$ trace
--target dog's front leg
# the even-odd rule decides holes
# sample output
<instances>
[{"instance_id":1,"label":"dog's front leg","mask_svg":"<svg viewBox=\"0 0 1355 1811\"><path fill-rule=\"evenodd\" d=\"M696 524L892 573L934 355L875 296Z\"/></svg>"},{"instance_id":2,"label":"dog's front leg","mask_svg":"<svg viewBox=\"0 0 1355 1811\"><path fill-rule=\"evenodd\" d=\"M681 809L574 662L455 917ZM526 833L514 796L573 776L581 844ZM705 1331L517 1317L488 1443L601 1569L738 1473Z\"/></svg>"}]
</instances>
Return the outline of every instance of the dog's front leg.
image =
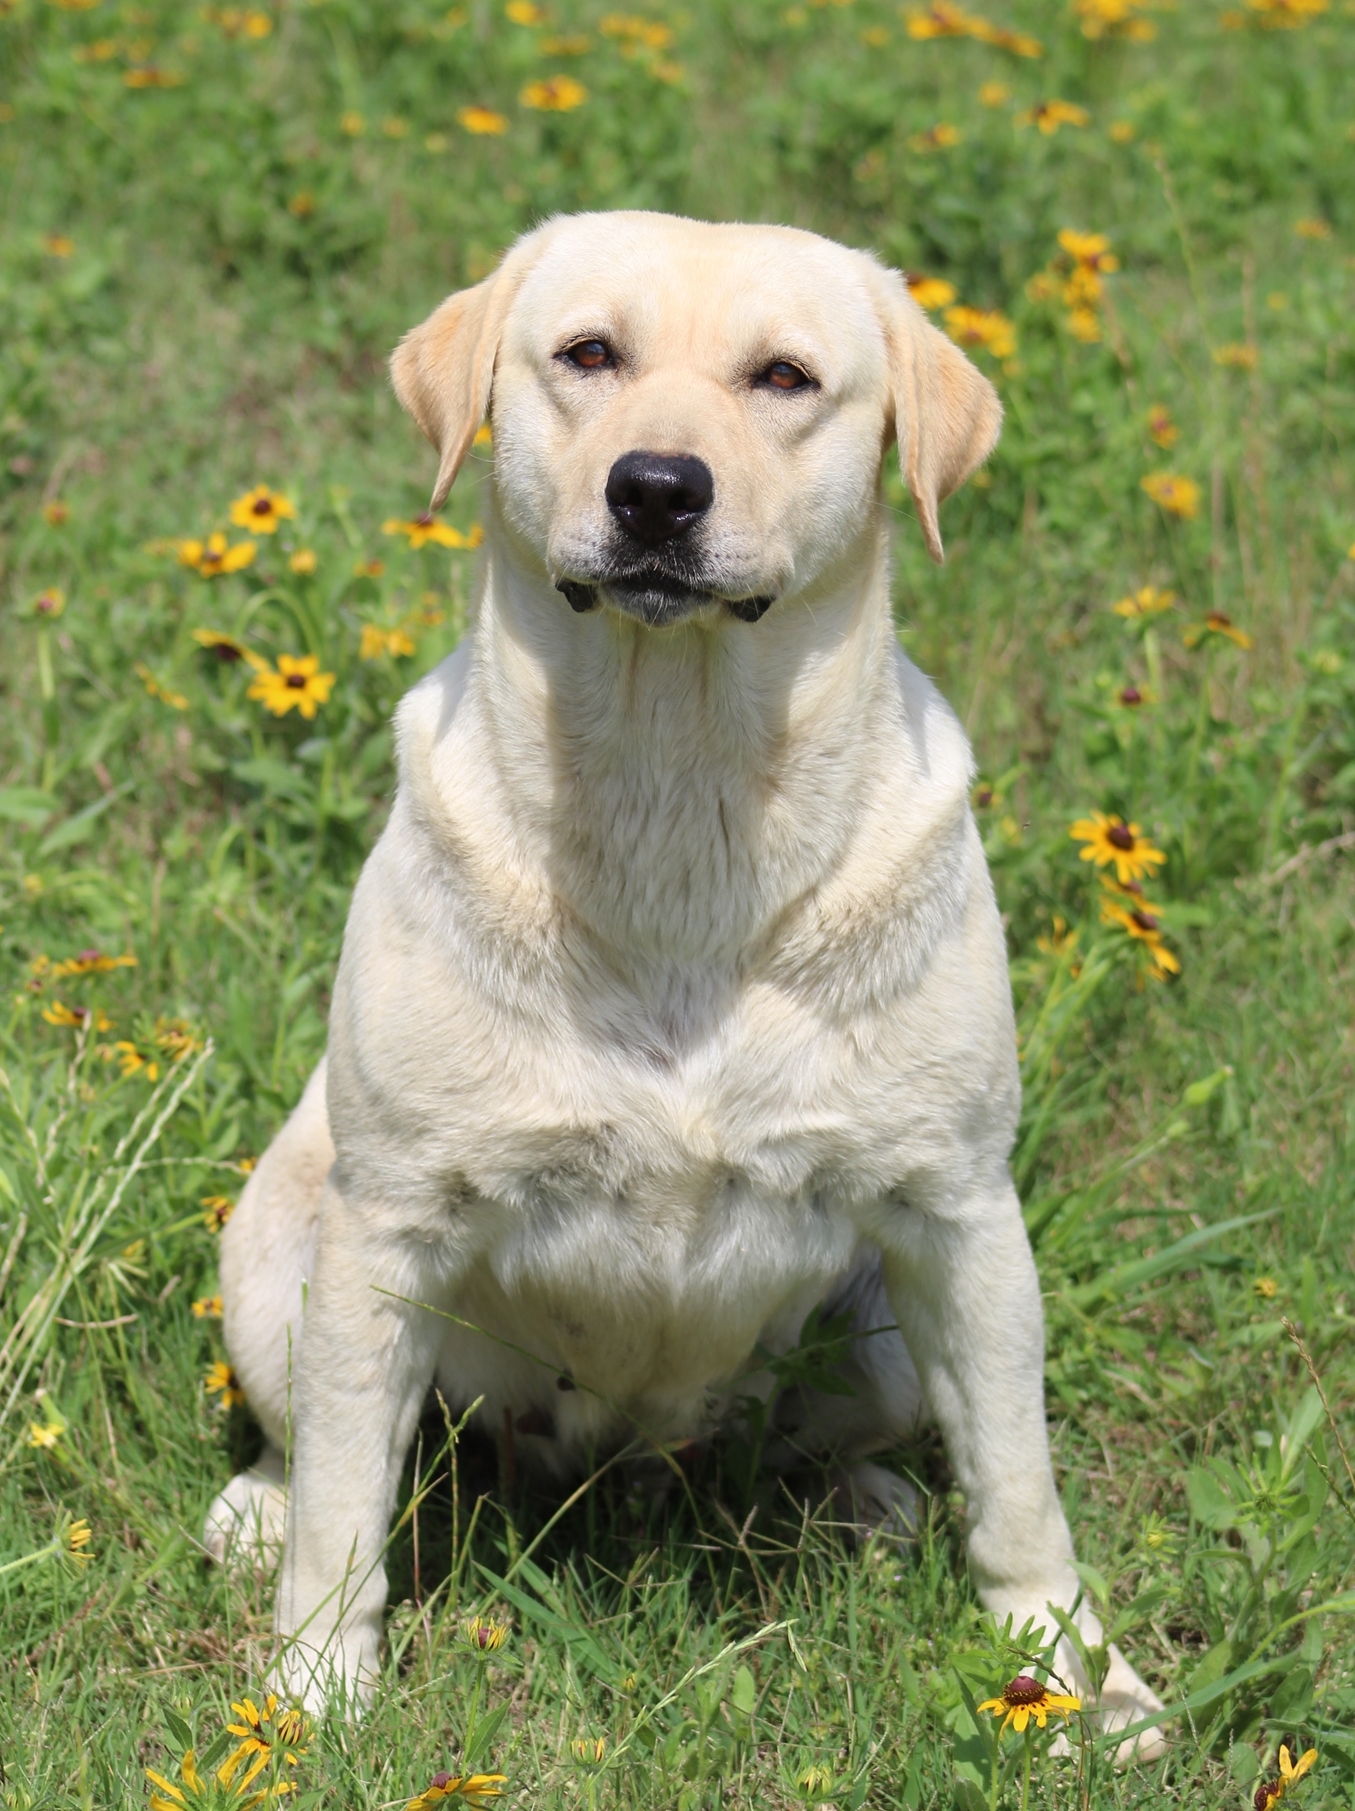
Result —
<instances>
[{"instance_id":1,"label":"dog's front leg","mask_svg":"<svg viewBox=\"0 0 1355 1811\"><path fill-rule=\"evenodd\" d=\"M1057 1631L1048 1605L1070 1610L1080 1589L1069 1531L1059 1500L1048 1448L1043 1389L1044 1333L1039 1283L1017 1196L1003 1165L986 1187L933 1197L921 1188L918 1201L897 1208L881 1230L886 1284L893 1309L967 1502L969 1565L983 1604L1001 1621L1010 1615L1015 1633L1030 1619L1051 1640ZM1099 1704L1102 1727L1116 1728L1161 1709L1158 1699L1114 1648ZM1067 1639L1060 1642L1058 1666L1084 1693L1090 1686ZM1087 1645L1100 1643L1103 1631L1086 1605L1077 1612L1078 1629ZM1161 1740L1152 1731L1138 1743L1141 1756L1155 1751Z\"/></svg>"},{"instance_id":2,"label":"dog's front leg","mask_svg":"<svg viewBox=\"0 0 1355 1811\"><path fill-rule=\"evenodd\" d=\"M443 1326L436 1315L408 1303L438 1300L446 1285L425 1242L393 1236L380 1213L346 1201L330 1179L322 1206L316 1263L305 1306L293 1385L293 1463L283 1566L277 1602L280 1670L313 1710L332 1697L359 1703L369 1697L376 1680L386 1581L383 1553L404 1457L433 1371Z\"/></svg>"}]
</instances>

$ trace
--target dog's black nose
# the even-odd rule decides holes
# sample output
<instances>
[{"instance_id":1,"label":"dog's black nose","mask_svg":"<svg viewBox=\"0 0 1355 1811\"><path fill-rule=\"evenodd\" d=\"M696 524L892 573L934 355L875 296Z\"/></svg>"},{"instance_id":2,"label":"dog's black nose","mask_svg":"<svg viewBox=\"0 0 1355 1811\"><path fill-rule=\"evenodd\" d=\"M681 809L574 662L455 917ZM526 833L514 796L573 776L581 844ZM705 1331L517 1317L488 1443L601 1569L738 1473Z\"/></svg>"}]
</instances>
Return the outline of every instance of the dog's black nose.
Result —
<instances>
[{"instance_id":1,"label":"dog's black nose","mask_svg":"<svg viewBox=\"0 0 1355 1811\"><path fill-rule=\"evenodd\" d=\"M713 476L705 462L695 457L662 455L638 451L625 454L612 465L604 492L611 512L626 534L652 548L685 534L712 505L714 492Z\"/></svg>"}]
</instances>

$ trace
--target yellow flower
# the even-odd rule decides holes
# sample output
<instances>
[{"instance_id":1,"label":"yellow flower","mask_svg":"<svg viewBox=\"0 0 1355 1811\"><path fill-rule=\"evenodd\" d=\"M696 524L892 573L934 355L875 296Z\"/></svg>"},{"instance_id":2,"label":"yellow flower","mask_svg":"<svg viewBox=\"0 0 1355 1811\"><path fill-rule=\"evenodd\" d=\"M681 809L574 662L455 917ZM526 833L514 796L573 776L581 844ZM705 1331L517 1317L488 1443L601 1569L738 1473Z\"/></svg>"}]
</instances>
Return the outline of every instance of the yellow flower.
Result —
<instances>
[{"instance_id":1,"label":"yellow flower","mask_svg":"<svg viewBox=\"0 0 1355 1811\"><path fill-rule=\"evenodd\" d=\"M361 136L365 133L366 127L365 117L359 112L350 109L342 114L339 122L340 130L345 136L356 137Z\"/></svg>"},{"instance_id":2,"label":"yellow flower","mask_svg":"<svg viewBox=\"0 0 1355 1811\"><path fill-rule=\"evenodd\" d=\"M43 1009L41 1017L52 1025L69 1028L80 1028L91 1020L91 1009L79 1006L71 1006L59 999L54 999L51 1007ZM101 1010L93 1014L93 1029L101 1033L112 1029L112 1021Z\"/></svg>"},{"instance_id":3,"label":"yellow flower","mask_svg":"<svg viewBox=\"0 0 1355 1811\"><path fill-rule=\"evenodd\" d=\"M1139 686L1131 682L1122 687L1115 695L1115 705L1135 711L1145 705L1157 702L1156 694L1149 688Z\"/></svg>"},{"instance_id":4,"label":"yellow flower","mask_svg":"<svg viewBox=\"0 0 1355 1811\"><path fill-rule=\"evenodd\" d=\"M544 23L547 16L543 8L533 3L533 0L508 0L505 10L506 17L512 22L525 27L532 27Z\"/></svg>"},{"instance_id":5,"label":"yellow flower","mask_svg":"<svg viewBox=\"0 0 1355 1811\"><path fill-rule=\"evenodd\" d=\"M373 624L364 624L360 644L360 658L364 661L372 661L387 655L394 657L405 657L415 653L415 645L411 637L401 628L385 629Z\"/></svg>"},{"instance_id":6,"label":"yellow flower","mask_svg":"<svg viewBox=\"0 0 1355 1811\"><path fill-rule=\"evenodd\" d=\"M400 117L392 116L382 120L382 133L390 139L400 139L408 135L409 129L408 123Z\"/></svg>"},{"instance_id":7,"label":"yellow flower","mask_svg":"<svg viewBox=\"0 0 1355 1811\"><path fill-rule=\"evenodd\" d=\"M137 966L137 959L129 953L116 957L105 954L96 949L91 948L80 951L72 957L55 964L49 964L45 970L53 978L60 978L110 972L118 968Z\"/></svg>"},{"instance_id":8,"label":"yellow flower","mask_svg":"<svg viewBox=\"0 0 1355 1811\"><path fill-rule=\"evenodd\" d=\"M1221 635L1231 640L1235 645L1244 650L1250 649L1253 645L1252 637L1232 622L1231 618L1221 611L1210 611L1201 622L1188 625L1183 631L1183 639L1187 647L1194 647L1211 634Z\"/></svg>"},{"instance_id":9,"label":"yellow flower","mask_svg":"<svg viewBox=\"0 0 1355 1811\"><path fill-rule=\"evenodd\" d=\"M235 1203L231 1198L219 1195L212 1195L201 1199L200 1205L208 1210L204 1217L204 1222L209 1232L219 1232L227 1222L234 1210Z\"/></svg>"},{"instance_id":10,"label":"yellow flower","mask_svg":"<svg viewBox=\"0 0 1355 1811\"><path fill-rule=\"evenodd\" d=\"M599 1736L592 1738L577 1738L571 1742L571 1751L575 1759L584 1764L595 1766L600 1765L605 1757L607 1746L606 1737Z\"/></svg>"},{"instance_id":11,"label":"yellow flower","mask_svg":"<svg viewBox=\"0 0 1355 1811\"><path fill-rule=\"evenodd\" d=\"M588 99L588 92L584 85L572 76L561 74L529 83L522 91L519 97L522 105L534 110L566 112L578 107Z\"/></svg>"},{"instance_id":12,"label":"yellow flower","mask_svg":"<svg viewBox=\"0 0 1355 1811\"><path fill-rule=\"evenodd\" d=\"M907 16L907 27L910 37L919 40L965 36L974 38L1024 57L1037 58L1043 55L1043 46L1035 39L995 26L981 17L966 14L950 0L933 0L924 11L911 11Z\"/></svg>"},{"instance_id":13,"label":"yellow flower","mask_svg":"<svg viewBox=\"0 0 1355 1811\"><path fill-rule=\"evenodd\" d=\"M191 1312L196 1319L220 1319L224 1313L223 1300L220 1294L196 1299L191 1305Z\"/></svg>"},{"instance_id":14,"label":"yellow flower","mask_svg":"<svg viewBox=\"0 0 1355 1811\"><path fill-rule=\"evenodd\" d=\"M510 1632L509 1627L505 1622L483 1618L477 1615L466 1620L462 1625L462 1635L469 1647L480 1653L496 1651L504 1645Z\"/></svg>"},{"instance_id":15,"label":"yellow flower","mask_svg":"<svg viewBox=\"0 0 1355 1811\"><path fill-rule=\"evenodd\" d=\"M50 526L60 526L66 523L70 515L69 506L59 500L53 500L44 504L42 508L42 515Z\"/></svg>"},{"instance_id":16,"label":"yellow flower","mask_svg":"<svg viewBox=\"0 0 1355 1811\"><path fill-rule=\"evenodd\" d=\"M1221 367L1250 370L1255 369L1258 363L1259 355L1258 350L1254 345L1246 343L1230 343L1215 348L1212 353L1213 361Z\"/></svg>"},{"instance_id":17,"label":"yellow flower","mask_svg":"<svg viewBox=\"0 0 1355 1811\"><path fill-rule=\"evenodd\" d=\"M1255 1811L1270 1811L1285 1796L1289 1789L1311 1769L1318 1757L1316 1749L1308 1749L1296 1763L1291 1759L1291 1752L1287 1743L1282 1743L1279 1750L1280 1779L1259 1786L1254 1797Z\"/></svg>"},{"instance_id":18,"label":"yellow flower","mask_svg":"<svg viewBox=\"0 0 1355 1811\"><path fill-rule=\"evenodd\" d=\"M171 88L182 85L184 79L182 75L161 69L150 64L128 69L123 76L123 84L130 89Z\"/></svg>"},{"instance_id":19,"label":"yellow flower","mask_svg":"<svg viewBox=\"0 0 1355 1811\"><path fill-rule=\"evenodd\" d=\"M300 548L289 557L289 568L293 573L304 576L312 575L317 569L318 561L316 553L311 548Z\"/></svg>"},{"instance_id":20,"label":"yellow flower","mask_svg":"<svg viewBox=\"0 0 1355 1811\"><path fill-rule=\"evenodd\" d=\"M490 108L476 104L465 107L458 111L456 118L465 131L474 135L498 135L507 132L510 122L506 116Z\"/></svg>"},{"instance_id":21,"label":"yellow flower","mask_svg":"<svg viewBox=\"0 0 1355 1811\"><path fill-rule=\"evenodd\" d=\"M95 1556L87 1550L93 1534L89 1522L83 1519L72 1520L64 1529L63 1548L66 1557L76 1563L77 1567L87 1563Z\"/></svg>"},{"instance_id":22,"label":"yellow flower","mask_svg":"<svg viewBox=\"0 0 1355 1811\"><path fill-rule=\"evenodd\" d=\"M134 672L141 678L146 691L152 697L180 711L189 709L189 701L185 696L167 687L142 663L134 663Z\"/></svg>"},{"instance_id":23,"label":"yellow flower","mask_svg":"<svg viewBox=\"0 0 1355 1811\"><path fill-rule=\"evenodd\" d=\"M1300 236L1314 240L1326 240L1332 236L1332 228L1326 220L1319 218L1304 218L1295 223L1295 233Z\"/></svg>"},{"instance_id":24,"label":"yellow flower","mask_svg":"<svg viewBox=\"0 0 1355 1811\"><path fill-rule=\"evenodd\" d=\"M1179 431L1165 405L1155 403L1149 410L1147 421L1149 435L1158 446L1168 450L1179 439Z\"/></svg>"},{"instance_id":25,"label":"yellow flower","mask_svg":"<svg viewBox=\"0 0 1355 1811\"><path fill-rule=\"evenodd\" d=\"M314 194L308 190L298 190L287 202L288 211L297 219L308 219L315 212L316 200Z\"/></svg>"},{"instance_id":26,"label":"yellow flower","mask_svg":"<svg viewBox=\"0 0 1355 1811\"><path fill-rule=\"evenodd\" d=\"M441 1770L436 1774L425 1792L409 1802L405 1811L433 1811L433 1807L453 1799L458 1799L474 1811L486 1811L492 1800L500 1796L508 1776L496 1773L455 1776Z\"/></svg>"},{"instance_id":27,"label":"yellow flower","mask_svg":"<svg viewBox=\"0 0 1355 1811\"><path fill-rule=\"evenodd\" d=\"M487 421L481 424L474 437L472 443L472 449L484 449L492 446L492 429L490 423ZM472 534L476 534L477 530L472 530Z\"/></svg>"},{"instance_id":28,"label":"yellow flower","mask_svg":"<svg viewBox=\"0 0 1355 1811\"><path fill-rule=\"evenodd\" d=\"M318 657L311 655L297 657L284 654L278 656L276 672L265 664L259 668L247 692L247 697L261 702L273 715L282 717L295 707L306 721L313 720L319 706L327 701L336 679L335 673L320 673Z\"/></svg>"},{"instance_id":29,"label":"yellow flower","mask_svg":"<svg viewBox=\"0 0 1355 1811\"><path fill-rule=\"evenodd\" d=\"M280 520L293 518L295 514L294 506L285 496L271 491L266 485L260 484L233 501L230 507L230 520L235 526L266 534L275 534Z\"/></svg>"},{"instance_id":30,"label":"yellow flower","mask_svg":"<svg viewBox=\"0 0 1355 1811\"><path fill-rule=\"evenodd\" d=\"M131 1040L118 1040L107 1052L107 1059L118 1061L123 1079L144 1071L146 1080L153 1083L158 1079L159 1065L141 1052Z\"/></svg>"},{"instance_id":31,"label":"yellow flower","mask_svg":"<svg viewBox=\"0 0 1355 1811\"><path fill-rule=\"evenodd\" d=\"M1160 909L1146 901L1141 894L1131 891L1124 901L1112 893L1101 899L1101 921L1106 924L1118 924L1133 939L1143 943L1151 962L1151 971L1159 980L1169 973L1178 974L1181 969L1180 961L1164 942L1160 927L1161 918ZM1103 882L1107 887L1114 883Z\"/></svg>"},{"instance_id":32,"label":"yellow flower","mask_svg":"<svg viewBox=\"0 0 1355 1811\"><path fill-rule=\"evenodd\" d=\"M796 1783L801 1791L814 1798L821 1798L831 1791L833 1782L831 1770L826 1765L814 1764L805 1769L797 1776Z\"/></svg>"},{"instance_id":33,"label":"yellow flower","mask_svg":"<svg viewBox=\"0 0 1355 1811\"><path fill-rule=\"evenodd\" d=\"M1029 1675L1019 1675L1006 1686L1000 1696L983 1702L977 1707L980 1712L990 1711L1002 1720L1000 1734L1012 1726L1021 1734L1032 1719L1042 1730L1050 1714L1067 1717L1082 1709L1079 1698L1051 1693L1045 1685Z\"/></svg>"},{"instance_id":34,"label":"yellow flower","mask_svg":"<svg viewBox=\"0 0 1355 1811\"><path fill-rule=\"evenodd\" d=\"M1170 473L1155 473L1142 479L1140 488L1167 513L1185 519L1193 519L1199 514L1200 489L1197 483L1188 477Z\"/></svg>"},{"instance_id":35,"label":"yellow flower","mask_svg":"<svg viewBox=\"0 0 1355 1811\"><path fill-rule=\"evenodd\" d=\"M1081 106L1058 99L1054 99L1040 104L1017 115L1017 124L1035 124L1043 135L1049 136L1055 134L1061 125L1065 124L1083 129L1088 125L1090 116L1087 110Z\"/></svg>"},{"instance_id":36,"label":"yellow flower","mask_svg":"<svg viewBox=\"0 0 1355 1811\"><path fill-rule=\"evenodd\" d=\"M1095 310L1087 307L1076 307L1070 310L1067 319L1069 330L1080 342L1090 344L1098 343L1102 336L1100 319Z\"/></svg>"},{"instance_id":37,"label":"yellow flower","mask_svg":"<svg viewBox=\"0 0 1355 1811\"><path fill-rule=\"evenodd\" d=\"M1005 106L1011 98L1011 90L1005 83L990 81L981 85L978 91L978 98L982 106L995 109Z\"/></svg>"},{"instance_id":38,"label":"yellow flower","mask_svg":"<svg viewBox=\"0 0 1355 1811\"><path fill-rule=\"evenodd\" d=\"M1143 4L1145 0L1073 0L1073 12L1080 18L1083 35L1093 40L1109 36L1141 41L1151 39L1156 33L1151 21L1137 17L1135 9Z\"/></svg>"},{"instance_id":39,"label":"yellow flower","mask_svg":"<svg viewBox=\"0 0 1355 1811\"><path fill-rule=\"evenodd\" d=\"M53 620L63 613L66 601L64 592L56 587L47 587L33 600L32 609L35 616L45 620Z\"/></svg>"},{"instance_id":40,"label":"yellow flower","mask_svg":"<svg viewBox=\"0 0 1355 1811\"><path fill-rule=\"evenodd\" d=\"M256 544L248 539L230 546L224 533L215 530L205 541L194 539L180 540L176 546L181 563L209 578L241 570L251 564L255 556Z\"/></svg>"},{"instance_id":41,"label":"yellow flower","mask_svg":"<svg viewBox=\"0 0 1355 1811\"><path fill-rule=\"evenodd\" d=\"M955 301L957 293L955 286L946 280L915 274L908 274L907 281L909 292L913 298L924 310L931 311L947 306Z\"/></svg>"},{"instance_id":42,"label":"yellow flower","mask_svg":"<svg viewBox=\"0 0 1355 1811\"><path fill-rule=\"evenodd\" d=\"M1252 1286L1253 1293L1260 1299L1274 1299L1278 1292L1278 1284L1272 1276L1261 1276L1254 1280Z\"/></svg>"},{"instance_id":43,"label":"yellow flower","mask_svg":"<svg viewBox=\"0 0 1355 1811\"><path fill-rule=\"evenodd\" d=\"M1119 260L1110 250L1110 241L1107 235L1096 233L1085 233L1063 228L1057 235L1059 245L1076 264L1091 271L1108 273L1119 269Z\"/></svg>"},{"instance_id":44,"label":"yellow flower","mask_svg":"<svg viewBox=\"0 0 1355 1811\"><path fill-rule=\"evenodd\" d=\"M354 576L361 577L379 578L386 570L383 562L373 558L357 561L353 567Z\"/></svg>"},{"instance_id":45,"label":"yellow flower","mask_svg":"<svg viewBox=\"0 0 1355 1811\"><path fill-rule=\"evenodd\" d=\"M194 1752L190 1749L182 1758L179 1768L179 1783L175 1784L154 1769L146 1769L147 1777L158 1790L152 1793L149 1802L149 1811L217 1811L218 1806L229 1805L233 1811L253 1811L270 1799L282 1797L296 1791L295 1783L284 1780L250 1792L249 1786L254 1776L232 1781L223 1766L205 1780L198 1772Z\"/></svg>"},{"instance_id":46,"label":"yellow flower","mask_svg":"<svg viewBox=\"0 0 1355 1811\"><path fill-rule=\"evenodd\" d=\"M674 36L672 29L664 23L634 15L608 14L601 20L598 29L603 35L616 38L633 48L660 51L672 45Z\"/></svg>"},{"instance_id":47,"label":"yellow flower","mask_svg":"<svg viewBox=\"0 0 1355 1811\"><path fill-rule=\"evenodd\" d=\"M940 123L928 130L911 135L908 140L909 147L916 152L925 153L933 150L949 148L961 141L962 135L956 127L947 123Z\"/></svg>"},{"instance_id":48,"label":"yellow flower","mask_svg":"<svg viewBox=\"0 0 1355 1811\"><path fill-rule=\"evenodd\" d=\"M228 1362L216 1361L209 1367L204 1380L206 1391L210 1394L220 1394L221 1406L225 1408L244 1404L245 1396L234 1368Z\"/></svg>"},{"instance_id":49,"label":"yellow flower","mask_svg":"<svg viewBox=\"0 0 1355 1811\"><path fill-rule=\"evenodd\" d=\"M58 1421L50 1421L45 1425L30 1423L28 1437L28 1445L36 1449L51 1449L55 1447L58 1440L65 1431L65 1424Z\"/></svg>"},{"instance_id":50,"label":"yellow flower","mask_svg":"<svg viewBox=\"0 0 1355 1811\"><path fill-rule=\"evenodd\" d=\"M382 533L388 535L405 534L412 549L417 550L429 543L455 549L475 548L483 539L483 531L478 525L465 535L449 525L437 521L427 512L411 520L387 519L383 524Z\"/></svg>"},{"instance_id":51,"label":"yellow flower","mask_svg":"<svg viewBox=\"0 0 1355 1811\"><path fill-rule=\"evenodd\" d=\"M1080 851L1080 858L1102 867L1114 862L1118 881L1123 885L1139 881L1165 862L1165 855L1149 844L1136 823L1127 824L1119 817L1093 812L1090 818L1076 821L1070 828L1070 837L1088 845Z\"/></svg>"},{"instance_id":52,"label":"yellow flower","mask_svg":"<svg viewBox=\"0 0 1355 1811\"><path fill-rule=\"evenodd\" d=\"M194 641L223 664L233 664L243 660L257 670L267 664L237 639L222 632L205 628L197 628L192 633Z\"/></svg>"},{"instance_id":53,"label":"yellow flower","mask_svg":"<svg viewBox=\"0 0 1355 1811\"><path fill-rule=\"evenodd\" d=\"M543 54L551 56L576 56L584 54L591 46L591 41L586 35L576 34L572 35L547 37L540 40L540 48Z\"/></svg>"},{"instance_id":54,"label":"yellow flower","mask_svg":"<svg viewBox=\"0 0 1355 1811\"><path fill-rule=\"evenodd\" d=\"M1136 134L1136 128L1132 122L1125 120L1117 120L1112 122L1108 129L1108 135L1114 143L1122 145L1132 142Z\"/></svg>"},{"instance_id":55,"label":"yellow flower","mask_svg":"<svg viewBox=\"0 0 1355 1811\"><path fill-rule=\"evenodd\" d=\"M278 1698L269 1693L260 1709L250 1698L230 1704L239 1721L226 1725L228 1733L239 1738L239 1744L217 1770L217 1780L228 1787L242 1763L255 1756L252 1764L243 1772L236 1789L243 1792L275 1757L294 1768L306 1748L301 1739L310 1733L308 1721L300 1711L285 1711L277 1718ZM282 1726L285 1721L290 1734L284 1735Z\"/></svg>"},{"instance_id":56,"label":"yellow flower","mask_svg":"<svg viewBox=\"0 0 1355 1811\"><path fill-rule=\"evenodd\" d=\"M1011 358L1016 349L1016 335L1012 323L1000 311L986 311L964 306L947 308L944 318L948 334L958 344L969 347L982 347L999 359Z\"/></svg>"},{"instance_id":57,"label":"yellow flower","mask_svg":"<svg viewBox=\"0 0 1355 1811\"><path fill-rule=\"evenodd\" d=\"M75 248L74 241L66 235L50 233L44 235L42 241L43 249L48 255L60 258L66 258L72 255Z\"/></svg>"}]
</instances>

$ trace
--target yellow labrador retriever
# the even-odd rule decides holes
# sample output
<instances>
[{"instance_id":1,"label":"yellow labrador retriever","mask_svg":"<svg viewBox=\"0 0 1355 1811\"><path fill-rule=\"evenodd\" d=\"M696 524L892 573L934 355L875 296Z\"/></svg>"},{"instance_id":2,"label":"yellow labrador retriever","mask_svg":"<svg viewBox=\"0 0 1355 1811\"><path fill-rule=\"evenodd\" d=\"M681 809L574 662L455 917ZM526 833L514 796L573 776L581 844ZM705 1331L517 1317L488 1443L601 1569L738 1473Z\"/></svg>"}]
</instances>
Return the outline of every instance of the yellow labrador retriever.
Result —
<instances>
[{"instance_id":1,"label":"yellow labrador retriever","mask_svg":"<svg viewBox=\"0 0 1355 1811\"><path fill-rule=\"evenodd\" d=\"M390 821L357 884L334 995L328 1055L247 1186L221 1247L226 1341L269 1450L212 1505L205 1538L218 1555L241 1529L286 1543L276 1612L293 1679L315 1703L337 1684L361 1698L376 1673L386 1584L381 1559L404 1453L430 1383L517 1433L519 1454L563 1475L607 1442L698 1437L717 1420L757 1343L785 1349L817 1303L850 1308L861 1331L898 1324L856 1344L850 1407L801 1400L789 1444L855 1465L859 1494L890 1510L888 1475L860 1463L931 1412L968 1500L970 1567L985 1606L1018 1625L1074 1603L1079 1585L1046 1445L1040 1289L1007 1164L1019 1102L1004 936L968 802L972 757L956 718L894 639L881 460L895 439L924 540L939 560L938 505L991 451L1001 422L995 391L874 258L802 231L617 212L556 219L519 241L488 280L445 301L395 352L394 387L441 457L433 502L441 504L487 411L495 439L474 630L399 707L399 785ZM1100 1705L1109 1728L1161 1707L1116 1652ZM284 1507L281 1454L290 1418L294 1458Z\"/></svg>"}]
</instances>

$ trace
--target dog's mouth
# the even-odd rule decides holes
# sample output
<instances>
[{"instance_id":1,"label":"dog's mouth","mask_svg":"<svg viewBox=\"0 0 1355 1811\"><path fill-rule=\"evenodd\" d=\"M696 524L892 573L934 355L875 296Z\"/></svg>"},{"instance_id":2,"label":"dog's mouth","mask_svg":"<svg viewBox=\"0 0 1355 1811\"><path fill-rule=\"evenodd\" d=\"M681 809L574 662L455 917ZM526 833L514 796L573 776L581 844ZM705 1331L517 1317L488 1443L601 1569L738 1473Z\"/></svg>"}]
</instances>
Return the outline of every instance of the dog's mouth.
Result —
<instances>
[{"instance_id":1,"label":"dog's mouth","mask_svg":"<svg viewBox=\"0 0 1355 1811\"><path fill-rule=\"evenodd\" d=\"M556 588L580 615L608 604L652 627L667 626L717 606L743 622L756 623L773 603L775 597L739 595L729 591L694 567L685 571L678 562L623 566L618 564L588 577L559 579Z\"/></svg>"}]
</instances>

